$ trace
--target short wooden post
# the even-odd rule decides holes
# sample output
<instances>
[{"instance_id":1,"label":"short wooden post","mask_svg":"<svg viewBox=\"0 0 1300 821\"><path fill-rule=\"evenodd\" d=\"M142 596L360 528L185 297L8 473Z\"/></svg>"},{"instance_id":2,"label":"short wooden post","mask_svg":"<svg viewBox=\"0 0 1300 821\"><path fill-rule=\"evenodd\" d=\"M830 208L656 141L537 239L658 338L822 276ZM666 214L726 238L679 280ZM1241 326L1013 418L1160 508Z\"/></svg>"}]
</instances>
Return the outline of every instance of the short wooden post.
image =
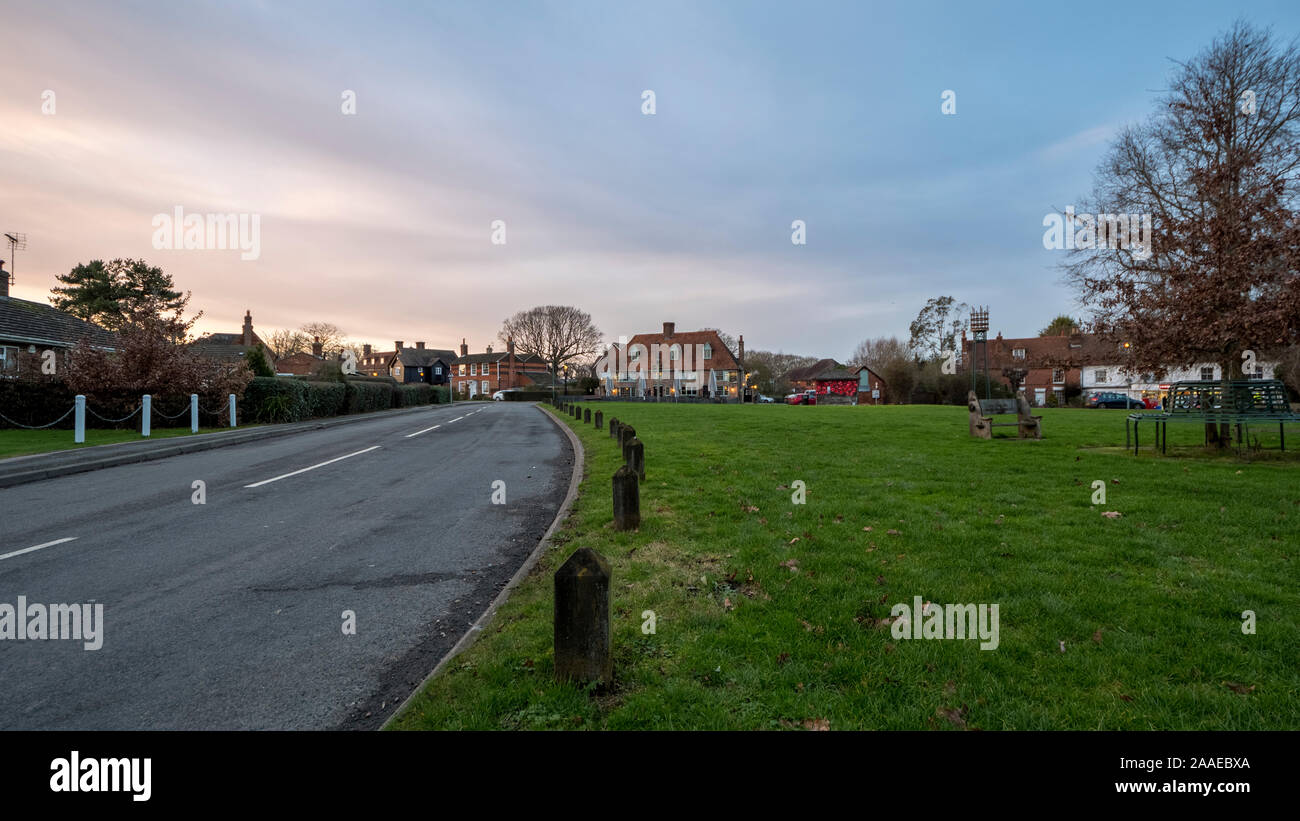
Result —
<instances>
[{"instance_id":1,"label":"short wooden post","mask_svg":"<svg viewBox=\"0 0 1300 821\"><path fill-rule=\"evenodd\" d=\"M639 481L644 482L645 477L644 447L641 440L634 438L629 443L625 449L627 467L637 475Z\"/></svg>"},{"instance_id":2,"label":"short wooden post","mask_svg":"<svg viewBox=\"0 0 1300 821\"><path fill-rule=\"evenodd\" d=\"M595 414L594 422L594 426L597 431L603 431L603 412L598 410Z\"/></svg>"},{"instance_id":3,"label":"short wooden post","mask_svg":"<svg viewBox=\"0 0 1300 821\"><path fill-rule=\"evenodd\" d=\"M626 449L631 440L636 437L636 431L631 425L622 425L619 434L619 441L620 447L624 452L624 456L626 460Z\"/></svg>"},{"instance_id":4,"label":"short wooden post","mask_svg":"<svg viewBox=\"0 0 1300 821\"><path fill-rule=\"evenodd\" d=\"M590 408L583 408L583 420L584 424L590 424L591 420L591 412Z\"/></svg>"},{"instance_id":5,"label":"short wooden post","mask_svg":"<svg viewBox=\"0 0 1300 821\"><path fill-rule=\"evenodd\" d=\"M589 548L580 548L554 573L554 662L556 679L562 681L613 683L613 668L611 645L610 596L611 571L608 561L600 554Z\"/></svg>"},{"instance_id":6,"label":"short wooden post","mask_svg":"<svg viewBox=\"0 0 1300 821\"><path fill-rule=\"evenodd\" d=\"M640 526L638 477L625 465L619 467L612 478L614 525L616 531L635 530Z\"/></svg>"},{"instance_id":7,"label":"short wooden post","mask_svg":"<svg viewBox=\"0 0 1300 821\"><path fill-rule=\"evenodd\" d=\"M618 439L618 430L621 424L616 417L611 417L609 425L609 434L611 438Z\"/></svg>"}]
</instances>

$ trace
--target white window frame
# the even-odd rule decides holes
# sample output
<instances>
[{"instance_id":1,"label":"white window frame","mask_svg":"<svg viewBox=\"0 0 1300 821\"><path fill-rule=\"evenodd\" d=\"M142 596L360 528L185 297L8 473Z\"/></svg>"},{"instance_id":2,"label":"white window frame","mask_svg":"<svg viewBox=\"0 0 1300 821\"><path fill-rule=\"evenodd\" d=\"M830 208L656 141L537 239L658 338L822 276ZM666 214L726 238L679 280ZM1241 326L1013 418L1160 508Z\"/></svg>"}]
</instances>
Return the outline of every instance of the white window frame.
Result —
<instances>
[{"instance_id":1,"label":"white window frame","mask_svg":"<svg viewBox=\"0 0 1300 821\"><path fill-rule=\"evenodd\" d=\"M1106 369L1098 369L1094 371L1094 382L1099 385L1103 384L1107 384L1108 373Z\"/></svg>"},{"instance_id":2,"label":"white window frame","mask_svg":"<svg viewBox=\"0 0 1300 821\"><path fill-rule=\"evenodd\" d=\"M1013 358L1018 360L1022 360L1026 359L1026 355L1027 351L1023 348L1017 348L1012 350Z\"/></svg>"},{"instance_id":3,"label":"white window frame","mask_svg":"<svg viewBox=\"0 0 1300 821\"><path fill-rule=\"evenodd\" d=\"M1053 384L1065 384L1065 373L1064 369L1058 369L1053 369L1052 376L1052 380Z\"/></svg>"},{"instance_id":4,"label":"white window frame","mask_svg":"<svg viewBox=\"0 0 1300 821\"><path fill-rule=\"evenodd\" d=\"M1199 369L1200 381L1212 381L1215 379L1214 374L1214 366L1203 366ZM1205 373L1209 371L1208 375Z\"/></svg>"},{"instance_id":5,"label":"white window frame","mask_svg":"<svg viewBox=\"0 0 1300 821\"><path fill-rule=\"evenodd\" d=\"M482 380L481 383L482 393L486 394L490 393L490 388L488 380Z\"/></svg>"}]
</instances>

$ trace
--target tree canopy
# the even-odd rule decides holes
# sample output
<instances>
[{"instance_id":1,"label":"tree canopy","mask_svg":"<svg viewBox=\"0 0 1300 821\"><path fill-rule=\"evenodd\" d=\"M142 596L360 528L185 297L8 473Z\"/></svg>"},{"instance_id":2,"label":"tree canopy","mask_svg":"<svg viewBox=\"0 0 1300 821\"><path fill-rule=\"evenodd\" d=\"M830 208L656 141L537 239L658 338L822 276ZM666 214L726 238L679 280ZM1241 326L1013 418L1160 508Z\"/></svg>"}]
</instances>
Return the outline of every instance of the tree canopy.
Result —
<instances>
[{"instance_id":1,"label":"tree canopy","mask_svg":"<svg viewBox=\"0 0 1300 821\"><path fill-rule=\"evenodd\" d=\"M159 267L151 266L143 259L118 259L106 263L100 259L76 265L69 273L56 277L62 285L52 289L52 304L58 309L113 331L121 330L131 317L138 316L143 309L179 315L188 305L190 294L176 290L172 278Z\"/></svg>"}]
</instances>

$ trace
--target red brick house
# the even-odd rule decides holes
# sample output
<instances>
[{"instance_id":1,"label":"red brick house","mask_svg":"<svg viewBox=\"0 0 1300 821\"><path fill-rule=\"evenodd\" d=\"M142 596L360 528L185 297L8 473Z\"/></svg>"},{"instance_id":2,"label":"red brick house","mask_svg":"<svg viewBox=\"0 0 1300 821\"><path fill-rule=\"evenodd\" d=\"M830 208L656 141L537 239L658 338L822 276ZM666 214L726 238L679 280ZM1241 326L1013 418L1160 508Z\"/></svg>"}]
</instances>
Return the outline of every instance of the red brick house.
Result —
<instances>
[{"instance_id":1,"label":"red brick house","mask_svg":"<svg viewBox=\"0 0 1300 821\"><path fill-rule=\"evenodd\" d=\"M737 352L730 351L715 330L677 332L673 322L664 322L662 333L636 334L622 346L614 346L609 355L615 370L597 375L608 385L611 397L648 398L697 398L739 402L746 399L743 334L737 339Z\"/></svg>"},{"instance_id":2,"label":"red brick house","mask_svg":"<svg viewBox=\"0 0 1300 821\"><path fill-rule=\"evenodd\" d=\"M1084 368L1095 362L1115 359L1114 346L1091 334L1065 333L1055 336L1020 338L1004 338L1000 331L995 338L988 340L988 369L991 379L1012 388L1012 380L1003 370L1025 372L1021 386L1030 404L1044 405L1049 395L1055 394L1059 403L1063 404L1068 387L1082 390ZM962 370L969 375L971 367L983 372L984 366L983 347L976 350L974 340L962 336Z\"/></svg>"},{"instance_id":3,"label":"red brick house","mask_svg":"<svg viewBox=\"0 0 1300 821\"><path fill-rule=\"evenodd\" d=\"M483 395L491 396L495 391L513 388L525 388L550 389L551 377L548 364L536 355L521 355L516 352L513 340L508 338L506 352L497 352L489 345L484 353L469 354L467 343L463 338L459 356L454 359L452 379L457 394L472 397Z\"/></svg>"},{"instance_id":4,"label":"red brick house","mask_svg":"<svg viewBox=\"0 0 1300 821\"><path fill-rule=\"evenodd\" d=\"M322 352L323 347L318 336L313 340L312 353L299 352L276 359L274 363L274 369L277 375L297 375L301 376L314 374L325 361Z\"/></svg>"},{"instance_id":5,"label":"red brick house","mask_svg":"<svg viewBox=\"0 0 1300 821\"><path fill-rule=\"evenodd\" d=\"M857 404L862 405L872 405L885 404L887 397L887 386L883 378L875 371L865 364L851 370L858 382L857 393Z\"/></svg>"}]
</instances>

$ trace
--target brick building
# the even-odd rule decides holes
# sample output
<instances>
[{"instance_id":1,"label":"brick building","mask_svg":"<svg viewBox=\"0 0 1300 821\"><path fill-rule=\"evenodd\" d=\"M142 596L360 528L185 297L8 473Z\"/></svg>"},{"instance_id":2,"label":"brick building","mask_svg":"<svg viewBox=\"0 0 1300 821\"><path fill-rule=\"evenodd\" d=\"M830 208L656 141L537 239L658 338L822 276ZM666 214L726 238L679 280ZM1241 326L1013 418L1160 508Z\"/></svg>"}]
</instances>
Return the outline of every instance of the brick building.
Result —
<instances>
[{"instance_id":1,"label":"brick building","mask_svg":"<svg viewBox=\"0 0 1300 821\"><path fill-rule=\"evenodd\" d=\"M369 343L363 346L362 354L357 364L358 373L370 376L388 376L403 384L423 383L437 385L446 384L452 371L456 356L453 350L427 348L424 341L417 341L414 347L405 346L402 340L395 340L393 351L375 351Z\"/></svg>"},{"instance_id":2,"label":"brick building","mask_svg":"<svg viewBox=\"0 0 1300 821\"><path fill-rule=\"evenodd\" d=\"M1030 403L1039 406L1046 404L1048 395L1055 394L1058 403L1065 403L1067 389L1084 390L1083 370L1095 362L1111 362L1121 355L1116 345L1103 341L1097 335L1066 332L1055 336L1020 338L1004 338L1000 331L995 338L988 340L988 368L991 380L1012 387L1012 379L1002 371L1023 372L1023 380L1020 385ZM968 375L972 367L982 371L984 367L984 349L974 350L974 340L962 336L962 368ZM982 385L977 392L983 394Z\"/></svg>"},{"instance_id":3,"label":"brick building","mask_svg":"<svg viewBox=\"0 0 1300 821\"><path fill-rule=\"evenodd\" d=\"M663 322L663 332L636 334L623 346L614 346L609 356L613 369L596 375L609 387L611 397L666 398L675 397L743 401L747 393L744 382L744 345L743 334L738 339L734 355L715 330L677 332L673 322Z\"/></svg>"},{"instance_id":4,"label":"brick building","mask_svg":"<svg viewBox=\"0 0 1300 821\"><path fill-rule=\"evenodd\" d=\"M459 355L454 360L453 383L458 395L473 397L484 395L490 396L495 391L512 388L550 388L551 377L547 363L535 355L521 355L516 352L513 339L507 339L507 349L503 352L493 351L491 344L483 353L470 354L467 343L463 338Z\"/></svg>"},{"instance_id":5,"label":"brick building","mask_svg":"<svg viewBox=\"0 0 1300 821\"><path fill-rule=\"evenodd\" d=\"M310 375L316 372L324 362L323 347L318 336L313 341L311 353L299 352L276 359L274 363L274 369L277 375Z\"/></svg>"}]
</instances>

